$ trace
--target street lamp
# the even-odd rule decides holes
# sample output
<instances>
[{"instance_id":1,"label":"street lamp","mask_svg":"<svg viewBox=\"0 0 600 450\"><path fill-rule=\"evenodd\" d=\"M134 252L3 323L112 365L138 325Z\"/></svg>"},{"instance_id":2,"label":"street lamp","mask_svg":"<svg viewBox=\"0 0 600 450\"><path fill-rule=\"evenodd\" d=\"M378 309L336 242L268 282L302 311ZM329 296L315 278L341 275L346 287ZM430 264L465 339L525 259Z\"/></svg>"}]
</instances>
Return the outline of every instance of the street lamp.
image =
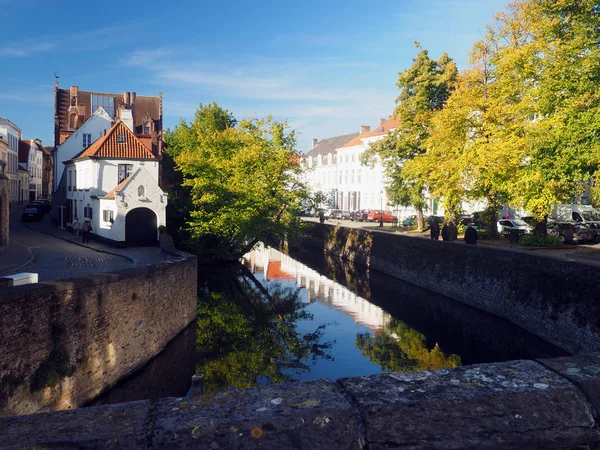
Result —
<instances>
[{"instance_id":1,"label":"street lamp","mask_svg":"<svg viewBox=\"0 0 600 450\"><path fill-rule=\"evenodd\" d=\"M380 211L379 224L380 227L383 227L383 190L381 190L380 193L380 203L381 207Z\"/></svg>"}]
</instances>

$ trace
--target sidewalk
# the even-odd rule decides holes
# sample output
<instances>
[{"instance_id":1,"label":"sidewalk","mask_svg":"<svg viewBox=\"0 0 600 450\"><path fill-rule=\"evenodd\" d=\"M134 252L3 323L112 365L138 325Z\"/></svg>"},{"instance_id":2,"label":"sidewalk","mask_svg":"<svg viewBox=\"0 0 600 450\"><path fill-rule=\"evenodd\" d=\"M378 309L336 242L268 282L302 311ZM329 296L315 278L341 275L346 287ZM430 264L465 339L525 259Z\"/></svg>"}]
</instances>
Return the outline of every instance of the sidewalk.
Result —
<instances>
[{"instance_id":1,"label":"sidewalk","mask_svg":"<svg viewBox=\"0 0 600 450\"><path fill-rule=\"evenodd\" d=\"M72 232L52 226L49 222L50 218L48 213L42 221L28 223L24 226L27 228L67 242L100 252L125 258L131 262L136 267L155 264L163 260L160 248L156 247L143 247L121 248L114 247L97 241L92 240L88 243L83 243L81 236L76 240L73 236Z\"/></svg>"}]
</instances>

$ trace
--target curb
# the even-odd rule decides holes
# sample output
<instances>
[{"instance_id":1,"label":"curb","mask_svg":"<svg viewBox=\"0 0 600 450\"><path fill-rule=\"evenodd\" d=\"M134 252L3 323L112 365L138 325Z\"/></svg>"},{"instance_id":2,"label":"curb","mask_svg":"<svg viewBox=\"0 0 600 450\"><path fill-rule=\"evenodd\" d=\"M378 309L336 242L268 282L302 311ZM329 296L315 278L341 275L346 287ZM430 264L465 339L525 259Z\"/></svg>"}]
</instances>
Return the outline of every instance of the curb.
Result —
<instances>
[{"instance_id":1,"label":"curb","mask_svg":"<svg viewBox=\"0 0 600 450\"><path fill-rule=\"evenodd\" d=\"M21 242L15 239L12 239L12 241L16 242L25 247L29 255L27 262L13 269L10 269L6 271L2 272L2 274L8 274L11 272L16 272L30 264L35 258L35 256L29 247Z\"/></svg>"},{"instance_id":2,"label":"curb","mask_svg":"<svg viewBox=\"0 0 600 450\"><path fill-rule=\"evenodd\" d=\"M62 240L66 242L93 250L97 252L102 253L108 254L120 257L125 259L135 265L137 264L135 260L128 256L106 250L99 249L86 245L82 243L76 242L70 239L64 238L51 233L33 228L28 225L23 225L27 228L33 231L39 232L39 233L48 235L55 238Z\"/></svg>"}]
</instances>

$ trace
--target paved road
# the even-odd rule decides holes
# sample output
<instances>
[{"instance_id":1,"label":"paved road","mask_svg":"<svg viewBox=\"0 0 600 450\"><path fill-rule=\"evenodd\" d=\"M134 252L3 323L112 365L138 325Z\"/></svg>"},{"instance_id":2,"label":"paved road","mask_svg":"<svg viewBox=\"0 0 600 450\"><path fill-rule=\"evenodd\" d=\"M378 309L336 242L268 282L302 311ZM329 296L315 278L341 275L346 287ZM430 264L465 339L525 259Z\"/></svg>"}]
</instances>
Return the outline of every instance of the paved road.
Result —
<instances>
[{"instance_id":1,"label":"paved road","mask_svg":"<svg viewBox=\"0 0 600 450\"><path fill-rule=\"evenodd\" d=\"M110 271L133 267L133 265L129 259L119 256L104 253L63 240L28 228L20 222L18 212L11 213L10 237L15 243L27 246L33 254L34 260L18 271L37 273L39 281L46 281L66 279L87 275L102 273ZM48 214L44 220L49 220Z\"/></svg>"}]
</instances>

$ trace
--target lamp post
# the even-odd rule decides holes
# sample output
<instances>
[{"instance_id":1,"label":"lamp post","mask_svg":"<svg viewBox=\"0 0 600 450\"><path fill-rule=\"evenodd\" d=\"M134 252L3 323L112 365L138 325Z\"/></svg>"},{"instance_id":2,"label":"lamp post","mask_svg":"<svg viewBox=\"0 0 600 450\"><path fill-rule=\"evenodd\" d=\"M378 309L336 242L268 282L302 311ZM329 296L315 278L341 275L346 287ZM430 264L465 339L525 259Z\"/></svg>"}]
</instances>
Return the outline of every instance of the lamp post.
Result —
<instances>
[{"instance_id":1,"label":"lamp post","mask_svg":"<svg viewBox=\"0 0 600 450\"><path fill-rule=\"evenodd\" d=\"M379 227L383 227L383 190L381 190L380 193L380 205L381 205L379 221Z\"/></svg>"}]
</instances>

